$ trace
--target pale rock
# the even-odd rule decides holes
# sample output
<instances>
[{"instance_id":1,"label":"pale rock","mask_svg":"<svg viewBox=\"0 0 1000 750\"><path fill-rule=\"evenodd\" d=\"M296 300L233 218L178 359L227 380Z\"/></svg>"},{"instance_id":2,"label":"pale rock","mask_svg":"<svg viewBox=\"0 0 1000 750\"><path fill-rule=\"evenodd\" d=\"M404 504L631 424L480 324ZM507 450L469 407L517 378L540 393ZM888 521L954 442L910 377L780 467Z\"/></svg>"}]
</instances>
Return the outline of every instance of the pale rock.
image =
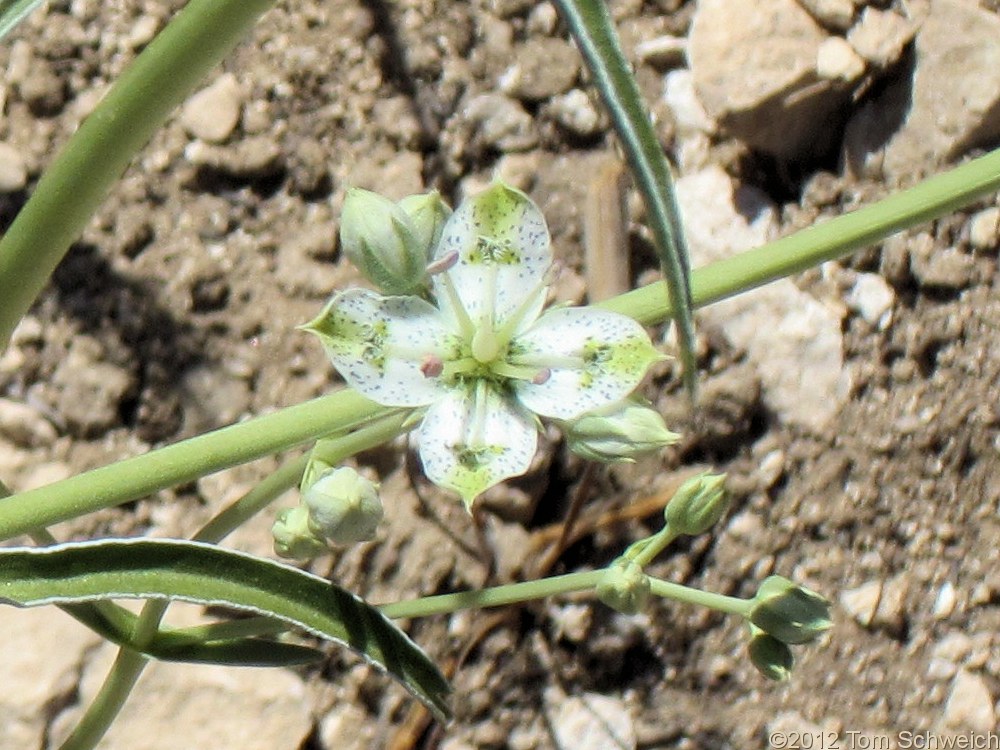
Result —
<instances>
[{"instance_id":1,"label":"pale rock","mask_svg":"<svg viewBox=\"0 0 1000 750\"><path fill-rule=\"evenodd\" d=\"M186 158L195 165L208 168L239 180L254 180L272 177L281 171L283 164L283 153L280 145L268 136L253 136L225 146L211 145L200 140L189 143L184 152Z\"/></svg>"},{"instance_id":2,"label":"pale rock","mask_svg":"<svg viewBox=\"0 0 1000 750\"><path fill-rule=\"evenodd\" d=\"M138 49L143 47L151 41L155 37L160 25L160 21L157 16L150 14L142 14L135 22L124 40L129 49Z\"/></svg>"},{"instance_id":3,"label":"pale rock","mask_svg":"<svg viewBox=\"0 0 1000 750\"><path fill-rule=\"evenodd\" d=\"M712 305L698 313L702 320L719 328L732 345L745 350L761 379L766 404L786 423L821 431L839 410L849 391L850 381L844 366L840 317L811 296L799 290L789 279L781 279L761 288ZM730 177L719 167L712 167L684 176L677 181L677 195L685 225L693 266L700 266L766 243L775 232L775 211L762 193L746 188L737 189Z\"/></svg>"},{"instance_id":4,"label":"pale rock","mask_svg":"<svg viewBox=\"0 0 1000 750\"><path fill-rule=\"evenodd\" d=\"M322 719L319 726L319 733L323 746L331 750L368 750L376 745L378 726L369 715L357 705L347 702L338 702Z\"/></svg>"},{"instance_id":5,"label":"pale rock","mask_svg":"<svg viewBox=\"0 0 1000 750\"><path fill-rule=\"evenodd\" d=\"M895 299L895 294L892 289L880 275L869 273L859 273L852 288L848 292L846 300L849 307L857 312L867 322L882 329L891 321L891 312Z\"/></svg>"},{"instance_id":6,"label":"pale rock","mask_svg":"<svg viewBox=\"0 0 1000 750\"><path fill-rule=\"evenodd\" d=\"M544 708L558 750L636 750L637 740L633 717L623 701L597 693L585 693L579 696L567 696L557 688L549 688L544 695Z\"/></svg>"},{"instance_id":7,"label":"pale rock","mask_svg":"<svg viewBox=\"0 0 1000 750\"><path fill-rule=\"evenodd\" d=\"M586 93L579 89L573 89L564 94L553 97L550 102L548 111L556 122L572 134L585 138L594 137L603 131L606 126L602 113L594 104Z\"/></svg>"},{"instance_id":8,"label":"pale rock","mask_svg":"<svg viewBox=\"0 0 1000 750\"><path fill-rule=\"evenodd\" d=\"M0 398L0 436L8 439L17 445L23 447L36 447L50 444L57 437L57 432L50 422L32 406L5 398Z\"/></svg>"},{"instance_id":9,"label":"pale rock","mask_svg":"<svg viewBox=\"0 0 1000 750\"><path fill-rule=\"evenodd\" d=\"M826 80L853 82L862 76L865 70L865 61L851 46L846 40L841 37L834 36L825 40L820 46L817 55L816 68L818 77Z\"/></svg>"},{"instance_id":10,"label":"pale rock","mask_svg":"<svg viewBox=\"0 0 1000 750\"><path fill-rule=\"evenodd\" d=\"M969 242L974 249L982 251L996 249L1000 240L1000 208L993 206L976 213L971 219L969 225Z\"/></svg>"},{"instance_id":11,"label":"pale rock","mask_svg":"<svg viewBox=\"0 0 1000 750\"><path fill-rule=\"evenodd\" d=\"M593 608L590 604L577 604L572 603L563 605L551 605L547 611L554 627L553 638L564 639L572 643L583 643L589 635L592 626Z\"/></svg>"},{"instance_id":12,"label":"pale rock","mask_svg":"<svg viewBox=\"0 0 1000 750\"><path fill-rule=\"evenodd\" d=\"M289 670L246 667L235 668L215 665L171 663L154 661L147 666L139 683L101 743L102 750L175 750L181 748L237 747L243 750L296 750L302 746L313 727L311 708L301 679ZM100 648L84 669L80 687L80 702L60 716L54 728L55 741L62 739L79 715L80 708L89 704L103 680L117 649L108 644Z\"/></svg>"},{"instance_id":13,"label":"pale rock","mask_svg":"<svg viewBox=\"0 0 1000 750\"><path fill-rule=\"evenodd\" d=\"M953 663L943 659L933 657L928 660L926 674L927 678L931 680L940 681L949 680L957 674L959 668Z\"/></svg>"},{"instance_id":14,"label":"pale rock","mask_svg":"<svg viewBox=\"0 0 1000 750\"><path fill-rule=\"evenodd\" d=\"M886 176L897 177L921 173L960 156L975 147L995 142L1000 136L1000 16L974 3L961 0L932 0L929 13L916 36L916 65L910 106L902 126L886 145L882 167Z\"/></svg>"},{"instance_id":15,"label":"pale rock","mask_svg":"<svg viewBox=\"0 0 1000 750\"><path fill-rule=\"evenodd\" d=\"M933 646L931 657L949 662L955 665L961 665L969 655L973 647L972 639L963 632L953 632L943 637Z\"/></svg>"},{"instance_id":16,"label":"pale rock","mask_svg":"<svg viewBox=\"0 0 1000 750\"><path fill-rule=\"evenodd\" d=\"M193 136L207 142L220 143L226 140L232 133L240 119L242 103L242 93L236 78L232 73L225 73L210 85L191 96L183 106L180 117L181 124Z\"/></svg>"},{"instance_id":17,"label":"pale rock","mask_svg":"<svg viewBox=\"0 0 1000 750\"><path fill-rule=\"evenodd\" d=\"M667 74L664 79L663 99L674 117L678 129L682 134L693 131L711 134L715 132L717 128L716 124L709 115L696 93L693 74L688 69L678 69Z\"/></svg>"},{"instance_id":18,"label":"pale rock","mask_svg":"<svg viewBox=\"0 0 1000 750\"><path fill-rule=\"evenodd\" d=\"M558 14L554 6L548 2L541 2L532 9L529 15L527 23L527 30L532 33L550 36L556 29L558 21Z\"/></svg>"},{"instance_id":19,"label":"pale rock","mask_svg":"<svg viewBox=\"0 0 1000 750\"><path fill-rule=\"evenodd\" d=\"M904 629L906 618L906 598L909 588L909 578L901 574L889 579L883 583L877 608L871 620L871 624L879 627L891 633L900 633Z\"/></svg>"},{"instance_id":20,"label":"pale rock","mask_svg":"<svg viewBox=\"0 0 1000 750\"><path fill-rule=\"evenodd\" d=\"M567 41L555 38L534 38L522 44L516 45L513 54L514 63L499 77L499 88L517 99L528 101L541 101L569 90L575 82L579 66L579 55Z\"/></svg>"},{"instance_id":21,"label":"pale rock","mask_svg":"<svg viewBox=\"0 0 1000 750\"><path fill-rule=\"evenodd\" d=\"M847 32L847 41L860 56L878 68L884 68L898 61L904 48L912 39L917 30L917 24L892 11L884 11L871 7L866 7L857 23Z\"/></svg>"},{"instance_id":22,"label":"pale rock","mask_svg":"<svg viewBox=\"0 0 1000 750\"><path fill-rule=\"evenodd\" d=\"M473 97L466 105L463 112L464 117L474 125L476 137L486 146L505 152L525 151L535 147L538 142L538 135L534 128L533 118L518 102L500 94L488 93Z\"/></svg>"},{"instance_id":23,"label":"pale rock","mask_svg":"<svg viewBox=\"0 0 1000 750\"><path fill-rule=\"evenodd\" d=\"M53 607L19 609L0 605L0 686L0 748L41 748L47 725L47 705L71 694L84 653L98 645L100 638L63 612Z\"/></svg>"},{"instance_id":24,"label":"pale rock","mask_svg":"<svg viewBox=\"0 0 1000 750\"><path fill-rule=\"evenodd\" d=\"M855 8L852 0L799 0L800 4L818 21L825 26L839 30L845 30L850 27L854 17Z\"/></svg>"},{"instance_id":25,"label":"pale rock","mask_svg":"<svg viewBox=\"0 0 1000 750\"><path fill-rule=\"evenodd\" d=\"M868 627L872 623L882 595L882 582L876 580L867 582L859 587L843 591L839 598L840 603L844 610L857 622L864 627Z\"/></svg>"},{"instance_id":26,"label":"pale rock","mask_svg":"<svg viewBox=\"0 0 1000 750\"><path fill-rule=\"evenodd\" d=\"M994 708L994 702L983 676L960 669L955 677L944 709L943 722L949 728L983 733L995 731L997 719Z\"/></svg>"},{"instance_id":27,"label":"pale rock","mask_svg":"<svg viewBox=\"0 0 1000 750\"><path fill-rule=\"evenodd\" d=\"M11 193L21 190L26 186L28 173L22 152L8 143L0 143L0 193Z\"/></svg>"},{"instance_id":28,"label":"pale rock","mask_svg":"<svg viewBox=\"0 0 1000 750\"><path fill-rule=\"evenodd\" d=\"M759 534L763 533L764 528L764 524L759 515L747 511L736 514L727 525L727 531L736 538L748 542L752 542Z\"/></svg>"},{"instance_id":29,"label":"pale rock","mask_svg":"<svg viewBox=\"0 0 1000 750\"><path fill-rule=\"evenodd\" d=\"M930 248L929 252L914 252L911 256L911 271L921 287L952 290L961 290L970 285L975 271L975 258L954 247L948 247L943 249Z\"/></svg>"},{"instance_id":30,"label":"pale rock","mask_svg":"<svg viewBox=\"0 0 1000 750\"><path fill-rule=\"evenodd\" d=\"M664 35L639 42L635 48L635 55L642 61L661 68L680 65L684 62L687 51L687 40L683 37Z\"/></svg>"},{"instance_id":31,"label":"pale rock","mask_svg":"<svg viewBox=\"0 0 1000 750\"><path fill-rule=\"evenodd\" d=\"M950 581L946 581L940 588L932 609L932 616L936 619L944 619L950 616L955 610L957 602L955 587Z\"/></svg>"},{"instance_id":32,"label":"pale rock","mask_svg":"<svg viewBox=\"0 0 1000 750\"><path fill-rule=\"evenodd\" d=\"M848 88L818 78L816 68L818 52L828 35L795 0L763 0L753 3L735 3L730 0L703 0L697 4L689 38L689 58L697 92L709 115L723 128L755 148L784 159L815 155L827 150L836 129L830 125L848 97Z\"/></svg>"},{"instance_id":33,"label":"pale rock","mask_svg":"<svg viewBox=\"0 0 1000 750\"><path fill-rule=\"evenodd\" d=\"M32 465L20 478L18 490L25 491L46 486L70 477L73 473L72 467L62 461L54 461Z\"/></svg>"}]
</instances>

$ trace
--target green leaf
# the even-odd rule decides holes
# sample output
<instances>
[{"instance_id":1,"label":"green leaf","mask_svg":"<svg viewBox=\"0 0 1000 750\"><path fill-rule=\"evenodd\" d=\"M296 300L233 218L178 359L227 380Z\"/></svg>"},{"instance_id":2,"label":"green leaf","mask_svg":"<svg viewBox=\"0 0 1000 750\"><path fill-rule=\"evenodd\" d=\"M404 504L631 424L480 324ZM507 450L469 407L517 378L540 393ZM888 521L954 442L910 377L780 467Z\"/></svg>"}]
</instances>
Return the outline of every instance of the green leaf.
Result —
<instances>
[{"instance_id":1,"label":"green leaf","mask_svg":"<svg viewBox=\"0 0 1000 750\"><path fill-rule=\"evenodd\" d=\"M5 36L19 23L37 6L41 4L43 0L0 0L0 39Z\"/></svg>"},{"instance_id":2,"label":"green leaf","mask_svg":"<svg viewBox=\"0 0 1000 750\"><path fill-rule=\"evenodd\" d=\"M424 653L380 612L357 597L317 576L268 560L198 542L167 540L131 539L68 543L42 548L0 548L0 601L20 606L61 605L125 598L174 599L209 605L225 605L277 619L347 647L390 674L442 719L448 716L447 696L451 687ZM160 653L190 660L200 652L189 640L174 643L168 640L159 644ZM237 648L233 640L216 647L224 650Z\"/></svg>"},{"instance_id":3,"label":"green leaf","mask_svg":"<svg viewBox=\"0 0 1000 750\"><path fill-rule=\"evenodd\" d=\"M694 351L694 324L689 262L669 164L660 146L629 65L623 53L604 0L555 0L556 5L567 24L610 114L637 186L643 198L669 295L672 315L678 330L678 340L686 387L693 398L696 386L696 367Z\"/></svg>"}]
</instances>

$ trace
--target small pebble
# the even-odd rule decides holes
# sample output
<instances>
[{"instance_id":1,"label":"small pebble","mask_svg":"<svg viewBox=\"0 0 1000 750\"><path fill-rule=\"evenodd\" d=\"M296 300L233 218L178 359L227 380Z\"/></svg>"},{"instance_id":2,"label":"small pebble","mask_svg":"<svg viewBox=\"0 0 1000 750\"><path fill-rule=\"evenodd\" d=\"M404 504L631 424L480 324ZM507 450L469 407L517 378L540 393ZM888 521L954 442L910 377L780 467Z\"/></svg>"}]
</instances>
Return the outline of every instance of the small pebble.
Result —
<instances>
[{"instance_id":1,"label":"small pebble","mask_svg":"<svg viewBox=\"0 0 1000 750\"><path fill-rule=\"evenodd\" d=\"M816 66L817 74L821 79L849 82L855 81L862 76L865 70L865 61L851 46L844 38L834 36L825 40L818 49Z\"/></svg>"},{"instance_id":2,"label":"small pebble","mask_svg":"<svg viewBox=\"0 0 1000 750\"><path fill-rule=\"evenodd\" d=\"M987 250L996 249L1000 240L1000 207L993 206L977 213L971 219L969 225L969 238L971 246L977 250Z\"/></svg>"},{"instance_id":3,"label":"small pebble","mask_svg":"<svg viewBox=\"0 0 1000 750\"><path fill-rule=\"evenodd\" d=\"M23 189L27 182L27 171L22 152L7 143L0 143L0 193L12 193Z\"/></svg>"},{"instance_id":4,"label":"small pebble","mask_svg":"<svg viewBox=\"0 0 1000 750\"><path fill-rule=\"evenodd\" d=\"M943 714L943 723L950 728L978 732L992 732L996 730L996 718L993 699L984 678L977 674L962 670L955 677Z\"/></svg>"},{"instance_id":5,"label":"small pebble","mask_svg":"<svg viewBox=\"0 0 1000 750\"><path fill-rule=\"evenodd\" d=\"M221 76L209 86L192 95L183 106L180 118L181 124L193 136L207 142L218 143L225 141L232 133L240 119L242 102L240 87L234 75L228 73Z\"/></svg>"}]
</instances>

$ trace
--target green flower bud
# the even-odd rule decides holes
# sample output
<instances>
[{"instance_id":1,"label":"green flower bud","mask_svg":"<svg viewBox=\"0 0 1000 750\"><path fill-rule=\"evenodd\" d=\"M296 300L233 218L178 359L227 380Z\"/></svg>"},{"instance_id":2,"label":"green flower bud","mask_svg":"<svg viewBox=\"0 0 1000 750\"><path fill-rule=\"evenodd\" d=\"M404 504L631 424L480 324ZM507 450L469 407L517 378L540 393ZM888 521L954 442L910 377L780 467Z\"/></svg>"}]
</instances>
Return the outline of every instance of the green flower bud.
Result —
<instances>
[{"instance_id":1,"label":"green flower bud","mask_svg":"<svg viewBox=\"0 0 1000 750\"><path fill-rule=\"evenodd\" d=\"M307 509L300 505L293 508L284 510L279 513L272 528L272 534L274 541L274 549L277 555L285 558L303 561L309 560L323 553L328 549L326 544L312 532L309 526Z\"/></svg>"},{"instance_id":2,"label":"green flower bud","mask_svg":"<svg viewBox=\"0 0 1000 750\"><path fill-rule=\"evenodd\" d=\"M755 597L748 619L755 625L778 640L788 644L802 644L816 639L831 627L830 604L824 597L781 576L770 576L762 582Z\"/></svg>"},{"instance_id":3,"label":"green flower bud","mask_svg":"<svg viewBox=\"0 0 1000 750\"><path fill-rule=\"evenodd\" d=\"M767 678L776 681L784 681L789 678L794 661L792 653L788 645L756 627L751 625L751 636L748 646L748 654L754 666Z\"/></svg>"},{"instance_id":4,"label":"green flower bud","mask_svg":"<svg viewBox=\"0 0 1000 750\"><path fill-rule=\"evenodd\" d=\"M315 535L341 545L372 539L383 516L383 509L376 485L351 468L343 467L325 471L304 491L303 502L308 511L310 528Z\"/></svg>"},{"instance_id":5,"label":"green flower bud","mask_svg":"<svg viewBox=\"0 0 1000 750\"><path fill-rule=\"evenodd\" d=\"M653 409L634 399L626 399L597 410L586 413L574 420L564 423L564 430L569 448L578 455L586 459L604 462L633 462L637 456L660 449L677 441L680 436L668 430L661 415Z\"/></svg>"},{"instance_id":6,"label":"green flower bud","mask_svg":"<svg viewBox=\"0 0 1000 750\"><path fill-rule=\"evenodd\" d=\"M389 295L412 294L423 287L426 278L427 250L409 214L399 205L373 192L352 187L347 193L341 216L340 241L342 250L363 275L383 292Z\"/></svg>"},{"instance_id":7,"label":"green flower bud","mask_svg":"<svg viewBox=\"0 0 1000 750\"><path fill-rule=\"evenodd\" d=\"M650 585L649 578L643 572L640 566L630 560L619 558L606 569L602 578L596 587L597 597L606 605L622 613L631 615L641 611L645 606L650 594Z\"/></svg>"},{"instance_id":8,"label":"green flower bud","mask_svg":"<svg viewBox=\"0 0 1000 750\"><path fill-rule=\"evenodd\" d=\"M725 474L714 474L704 473L685 481L669 502L664 513L666 523L678 533L694 536L703 533L716 523L728 509L730 500L724 486Z\"/></svg>"},{"instance_id":9,"label":"green flower bud","mask_svg":"<svg viewBox=\"0 0 1000 750\"><path fill-rule=\"evenodd\" d=\"M424 252L425 265L429 263L433 257L441 238L444 225L452 211L441 198L437 190L428 193L408 196L402 199L398 204L409 217L413 225L418 243Z\"/></svg>"}]
</instances>

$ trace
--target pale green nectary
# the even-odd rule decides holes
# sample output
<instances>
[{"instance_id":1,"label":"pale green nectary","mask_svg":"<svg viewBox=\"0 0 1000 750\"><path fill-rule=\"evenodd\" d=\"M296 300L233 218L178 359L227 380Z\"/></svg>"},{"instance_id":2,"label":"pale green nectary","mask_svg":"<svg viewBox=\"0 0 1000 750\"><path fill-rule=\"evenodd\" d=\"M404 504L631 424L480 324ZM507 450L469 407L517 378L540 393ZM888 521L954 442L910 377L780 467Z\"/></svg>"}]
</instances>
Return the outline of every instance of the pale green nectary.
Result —
<instances>
[{"instance_id":1,"label":"pale green nectary","mask_svg":"<svg viewBox=\"0 0 1000 750\"><path fill-rule=\"evenodd\" d=\"M423 467L430 480L461 495L468 505L487 488L526 471L537 447L537 416L566 420L622 400L638 386L651 364L662 359L639 323L619 314L590 308L558 307L545 311L552 260L549 233L541 212L525 194L498 182L485 191L464 201L445 222L432 262L431 291L434 303L414 296L385 296L357 288L336 295L317 318L304 327L318 336L344 379L362 394L385 406L428 407L417 434Z\"/></svg>"}]
</instances>

